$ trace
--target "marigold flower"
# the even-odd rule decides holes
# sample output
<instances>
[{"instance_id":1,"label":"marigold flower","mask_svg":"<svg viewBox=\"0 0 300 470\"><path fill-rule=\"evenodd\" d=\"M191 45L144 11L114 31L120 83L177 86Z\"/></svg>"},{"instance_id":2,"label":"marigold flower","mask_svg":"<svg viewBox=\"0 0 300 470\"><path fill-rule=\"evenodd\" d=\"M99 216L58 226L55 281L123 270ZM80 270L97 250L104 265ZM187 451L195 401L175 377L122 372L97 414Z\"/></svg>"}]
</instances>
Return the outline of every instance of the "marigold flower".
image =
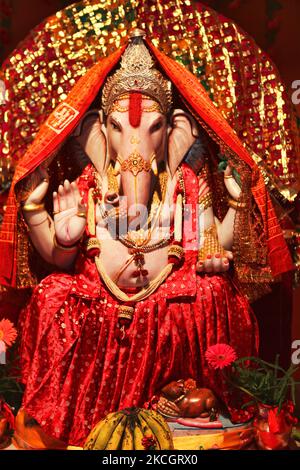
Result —
<instances>
[{"instance_id":1,"label":"marigold flower","mask_svg":"<svg viewBox=\"0 0 300 470\"><path fill-rule=\"evenodd\" d=\"M6 346L11 346L15 341L17 336L17 332L13 324L10 320L6 319L2 319L1 321L0 319L0 342L4 342Z\"/></svg>"},{"instance_id":2,"label":"marigold flower","mask_svg":"<svg viewBox=\"0 0 300 470\"><path fill-rule=\"evenodd\" d=\"M211 367L215 369L222 369L232 364L237 358L236 352L232 347L226 344L216 344L216 345L209 347L205 353L205 357Z\"/></svg>"}]
</instances>

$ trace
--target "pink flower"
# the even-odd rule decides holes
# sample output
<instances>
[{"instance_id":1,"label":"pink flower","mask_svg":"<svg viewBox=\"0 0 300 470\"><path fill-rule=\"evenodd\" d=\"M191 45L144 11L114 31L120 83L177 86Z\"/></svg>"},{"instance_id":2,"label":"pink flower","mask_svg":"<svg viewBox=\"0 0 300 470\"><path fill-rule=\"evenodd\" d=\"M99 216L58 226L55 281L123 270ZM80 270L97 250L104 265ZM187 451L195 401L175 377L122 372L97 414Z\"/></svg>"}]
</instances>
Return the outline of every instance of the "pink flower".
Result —
<instances>
[{"instance_id":1,"label":"pink flower","mask_svg":"<svg viewBox=\"0 0 300 470\"><path fill-rule=\"evenodd\" d=\"M13 324L10 320L6 319L2 319L1 321L0 319L0 343L4 342L6 346L11 346L15 341L17 336L17 332ZM3 346L1 343L1 347L3 350Z\"/></svg>"},{"instance_id":2,"label":"pink flower","mask_svg":"<svg viewBox=\"0 0 300 470\"><path fill-rule=\"evenodd\" d=\"M237 358L235 350L230 346L226 344L216 344L216 345L209 347L205 353L205 357L211 367L215 369L222 369L232 364Z\"/></svg>"}]
</instances>

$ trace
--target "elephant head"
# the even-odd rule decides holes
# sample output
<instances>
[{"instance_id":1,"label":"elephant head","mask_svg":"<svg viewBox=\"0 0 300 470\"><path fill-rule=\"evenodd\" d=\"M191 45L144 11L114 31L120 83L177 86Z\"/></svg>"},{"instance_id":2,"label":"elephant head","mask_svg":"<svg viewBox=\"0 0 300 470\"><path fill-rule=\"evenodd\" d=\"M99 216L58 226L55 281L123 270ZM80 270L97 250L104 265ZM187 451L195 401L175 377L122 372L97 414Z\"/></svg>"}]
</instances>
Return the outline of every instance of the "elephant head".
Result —
<instances>
[{"instance_id":1,"label":"elephant head","mask_svg":"<svg viewBox=\"0 0 300 470\"><path fill-rule=\"evenodd\" d=\"M138 122L134 122L129 110L130 106L129 99L125 98L118 99L110 112L105 117L103 111L92 110L87 113L75 133L77 139L101 176L105 176L110 163L114 166L115 175L118 175L119 189L119 194L126 197L128 220L137 216L138 207L147 206L151 200L152 191L162 162L164 163L172 179L178 166L198 136L197 126L193 118L181 109L174 110L170 117L162 113L157 102L149 97L144 97L142 104L141 114ZM107 193L104 198L109 202L118 203L118 194Z\"/></svg>"}]
</instances>

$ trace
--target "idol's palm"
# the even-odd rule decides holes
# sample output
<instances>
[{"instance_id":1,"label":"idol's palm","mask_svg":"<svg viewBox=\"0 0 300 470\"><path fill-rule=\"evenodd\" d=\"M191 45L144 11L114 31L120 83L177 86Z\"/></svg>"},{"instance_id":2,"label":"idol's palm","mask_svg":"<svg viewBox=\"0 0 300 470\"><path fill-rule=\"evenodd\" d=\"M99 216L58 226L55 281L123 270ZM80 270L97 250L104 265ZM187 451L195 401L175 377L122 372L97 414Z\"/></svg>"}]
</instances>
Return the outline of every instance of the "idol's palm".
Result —
<instances>
[{"instance_id":1,"label":"idol's palm","mask_svg":"<svg viewBox=\"0 0 300 470\"><path fill-rule=\"evenodd\" d=\"M53 192L53 203L54 221L55 233L57 241L63 245L70 246L76 243L81 237L84 231L86 223L86 219L84 215L86 212L86 208L81 202L80 194L76 182L70 183L67 179L63 185L59 185L58 192ZM31 181L35 187L26 200L25 205L34 204L42 204L49 187L48 176L46 169L40 167L33 175Z\"/></svg>"},{"instance_id":2,"label":"idol's palm","mask_svg":"<svg viewBox=\"0 0 300 470\"><path fill-rule=\"evenodd\" d=\"M85 206L81 202L81 197L76 182L71 183L67 180L65 180L64 185L59 185L58 192L53 192L54 223L56 238L59 244L70 246L74 244L82 237L86 224L86 220L85 216L86 210Z\"/></svg>"}]
</instances>

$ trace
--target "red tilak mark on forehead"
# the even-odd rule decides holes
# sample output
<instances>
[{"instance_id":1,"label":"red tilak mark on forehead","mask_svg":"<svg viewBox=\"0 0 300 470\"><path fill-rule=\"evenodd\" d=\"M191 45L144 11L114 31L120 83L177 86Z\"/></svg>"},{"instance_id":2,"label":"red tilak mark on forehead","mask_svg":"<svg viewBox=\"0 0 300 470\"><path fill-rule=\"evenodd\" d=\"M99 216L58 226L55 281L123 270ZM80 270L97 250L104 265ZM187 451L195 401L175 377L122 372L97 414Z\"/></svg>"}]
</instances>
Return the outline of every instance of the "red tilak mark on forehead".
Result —
<instances>
[{"instance_id":1,"label":"red tilak mark on forehead","mask_svg":"<svg viewBox=\"0 0 300 470\"><path fill-rule=\"evenodd\" d=\"M140 93L132 92L134 93L130 93L129 100L129 121L131 126L135 128L139 126L141 121L142 109L142 94Z\"/></svg>"}]
</instances>

